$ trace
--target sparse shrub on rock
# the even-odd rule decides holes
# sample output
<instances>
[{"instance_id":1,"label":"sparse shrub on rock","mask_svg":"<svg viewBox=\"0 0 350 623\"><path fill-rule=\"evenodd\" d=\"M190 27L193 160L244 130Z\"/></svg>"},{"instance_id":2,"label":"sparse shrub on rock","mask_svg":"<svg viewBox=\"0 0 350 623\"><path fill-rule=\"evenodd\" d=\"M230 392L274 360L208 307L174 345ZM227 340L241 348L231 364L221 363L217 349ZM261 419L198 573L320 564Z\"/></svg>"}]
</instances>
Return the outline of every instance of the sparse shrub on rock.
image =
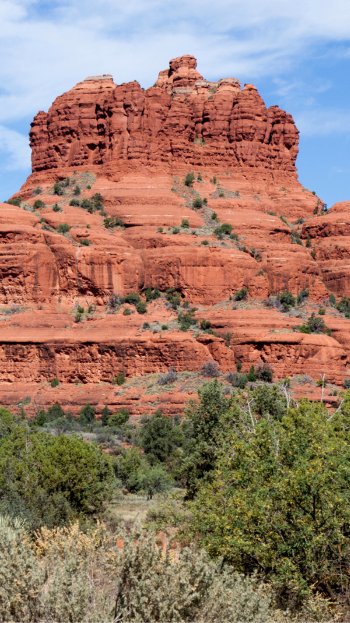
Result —
<instances>
[{"instance_id":1,"label":"sparse shrub on rock","mask_svg":"<svg viewBox=\"0 0 350 623\"><path fill-rule=\"evenodd\" d=\"M217 362L210 360L202 364L201 373L204 377L205 376L214 378L220 376L219 366Z\"/></svg>"},{"instance_id":2,"label":"sparse shrub on rock","mask_svg":"<svg viewBox=\"0 0 350 623\"><path fill-rule=\"evenodd\" d=\"M234 297L235 301L242 301L247 299L248 295L248 288L244 287L242 289L237 292L236 292Z\"/></svg>"},{"instance_id":3,"label":"sparse shrub on rock","mask_svg":"<svg viewBox=\"0 0 350 623\"><path fill-rule=\"evenodd\" d=\"M158 384L160 385L164 385L171 384L175 382L177 377L176 372L174 368L170 368L168 372L165 374L161 375L158 379Z\"/></svg>"}]
</instances>

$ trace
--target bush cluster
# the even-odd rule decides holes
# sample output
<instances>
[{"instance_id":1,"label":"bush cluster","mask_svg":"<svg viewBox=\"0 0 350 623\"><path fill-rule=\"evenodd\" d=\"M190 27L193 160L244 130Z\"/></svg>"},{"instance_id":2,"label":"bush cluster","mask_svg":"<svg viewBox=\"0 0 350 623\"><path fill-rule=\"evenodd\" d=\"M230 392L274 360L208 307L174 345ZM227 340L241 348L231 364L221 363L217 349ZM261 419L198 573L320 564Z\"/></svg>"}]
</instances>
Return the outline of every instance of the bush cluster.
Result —
<instances>
[{"instance_id":1,"label":"bush cluster","mask_svg":"<svg viewBox=\"0 0 350 623\"><path fill-rule=\"evenodd\" d=\"M214 229L214 234L220 239L222 239L224 235L230 235L232 231L232 225L228 223L224 223Z\"/></svg>"},{"instance_id":2,"label":"bush cluster","mask_svg":"<svg viewBox=\"0 0 350 623\"><path fill-rule=\"evenodd\" d=\"M115 217L106 217L104 220L104 225L107 229L110 228L118 227L122 227L125 225L124 224L121 218L117 216Z\"/></svg>"},{"instance_id":3,"label":"bush cluster","mask_svg":"<svg viewBox=\"0 0 350 623\"><path fill-rule=\"evenodd\" d=\"M310 317L305 324L296 327L296 329L303 333L309 333L307 334L316 333L326 333L327 335L331 335L331 331L325 324L324 320L320 317L315 315L313 312Z\"/></svg>"},{"instance_id":4,"label":"bush cluster","mask_svg":"<svg viewBox=\"0 0 350 623\"><path fill-rule=\"evenodd\" d=\"M61 234L65 234L68 233L71 227L69 224L65 223L60 223L57 227L57 232Z\"/></svg>"},{"instance_id":5,"label":"bush cluster","mask_svg":"<svg viewBox=\"0 0 350 623\"><path fill-rule=\"evenodd\" d=\"M190 187L192 187L195 180L195 176L193 172L189 172L186 176L184 180L184 185Z\"/></svg>"},{"instance_id":6,"label":"bush cluster","mask_svg":"<svg viewBox=\"0 0 350 623\"><path fill-rule=\"evenodd\" d=\"M180 330L184 331L188 331L192 326L196 326L198 323L194 315L195 315L196 308L189 308L187 311L179 312L177 318L178 321L180 325Z\"/></svg>"},{"instance_id":7,"label":"bush cluster","mask_svg":"<svg viewBox=\"0 0 350 623\"><path fill-rule=\"evenodd\" d=\"M161 294L161 293L157 286L153 289L151 288L147 288L145 291L146 302L150 302L159 298L160 298Z\"/></svg>"},{"instance_id":8,"label":"bush cluster","mask_svg":"<svg viewBox=\"0 0 350 623\"><path fill-rule=\"evenodd\" d=\"M177 292L175 288L168 288L166 291L166 298L171 307L175 310L180 306L181 302L181 296L179 292Z\"/></svg>"},{"instance_id":9,"label":"bush cluster","mask_svg":"<svg viewBox=\"0 0 350 623\"><path fill-rule=\"evenodd\" d=\"M175 382L177 377L176 372L174 368L170 368L168 372L167 373L160 376L158 380L158 384L160 385L164 385L171 384Z\"/></svg>"},{"instance_id":10,"label":"bush cluster","mask_svg":"<svg viewBox=\"0 0 350 623\"><path fill-rule=\"evenodd\" d=\"M240 301L247 300L248 294L248 288L244 287L243 288L235 293L234 297L235 301Z\"/></svg>"}]
</instances>

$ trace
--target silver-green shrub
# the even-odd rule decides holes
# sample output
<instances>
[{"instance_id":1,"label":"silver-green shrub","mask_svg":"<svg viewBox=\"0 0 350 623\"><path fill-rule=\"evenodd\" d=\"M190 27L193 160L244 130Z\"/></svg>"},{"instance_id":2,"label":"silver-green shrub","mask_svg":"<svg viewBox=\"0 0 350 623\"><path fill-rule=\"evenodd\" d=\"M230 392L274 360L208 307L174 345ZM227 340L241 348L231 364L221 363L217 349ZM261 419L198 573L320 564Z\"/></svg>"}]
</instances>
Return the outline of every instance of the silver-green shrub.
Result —
<instances>
[{"instance_id":1,"label":"silver-green shrub","mask_svg":"<svg viewBox=\"0 0 350 623\"><path fill-rule=\"evenodd\" d=\"M0 518L0 620L5 623L105 623L115 622L132 623L178 623L187 622L202 623L239 622L262 623L302 621L330 621L326 600L318 597L308 602L305 611L295 616L276 610L273 606L273 596L268 586L257 582L256 578L250 578L239 575L220 561L211 561L205 552L194 547L171 547L171 543L162 542L155 536L136 529L130 534L123 533L117 536L107 536L103 525L83 532L77 524L51 530L43 528L30 539L21 525L6 518Z\"/></svg>"}]
</instances>

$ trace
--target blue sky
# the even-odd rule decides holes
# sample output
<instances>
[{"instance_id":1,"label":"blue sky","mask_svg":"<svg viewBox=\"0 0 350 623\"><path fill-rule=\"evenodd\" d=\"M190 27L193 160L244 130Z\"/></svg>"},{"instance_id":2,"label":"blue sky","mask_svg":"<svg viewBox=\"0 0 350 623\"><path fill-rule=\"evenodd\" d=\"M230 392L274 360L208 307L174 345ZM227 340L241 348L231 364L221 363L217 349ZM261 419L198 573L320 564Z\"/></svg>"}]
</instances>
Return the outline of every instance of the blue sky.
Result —
<instances>
[{"instance_id":1,"label":"blue sky","mask_svg":"<svg viewBox=\"0 0 350 623\"><path fill-rule=\"evenodd\" d=\"M223 0L131 0L127 2L118 0L0 0L0 50L2 62L0 68L0 200L5 200L20 188L30 171L30 150L28 144L28 134L32 117L40 110L47 110L55 98L89 75L111 73L116 83L137 79L145 89L154 83L160 70L167 68L170 59L183 54L194 54L198 61L198 69L205 78L214 80L230 76L257 86L267 106L276 104L291 113L301 133L299 154L297 164L301 183L317 193L330 206L337 201L350 199L350 108L349 104L350 26L350 0Z\"/></svg>"}]
</instances>

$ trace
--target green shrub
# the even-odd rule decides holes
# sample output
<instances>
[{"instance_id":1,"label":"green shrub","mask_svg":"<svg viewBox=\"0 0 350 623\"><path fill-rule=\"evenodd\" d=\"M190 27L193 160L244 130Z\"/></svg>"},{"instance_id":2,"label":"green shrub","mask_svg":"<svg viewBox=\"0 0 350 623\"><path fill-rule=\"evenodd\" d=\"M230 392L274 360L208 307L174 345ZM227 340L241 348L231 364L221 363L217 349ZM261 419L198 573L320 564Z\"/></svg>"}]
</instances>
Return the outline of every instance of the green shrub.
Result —
<instances>
[{"instance_id":1,"label":"green shrub","mask_svg":"<svg viewBox=\"0 0 350 623\"><path fill-rule=\"evenodd\" d=\"M208 240L202 240L201 243L201 245L205 246L209 245L209 244Z\"/></svg>"},{"instance_id":2,"label":"green shrub","mask_svg":"<svg viewBox=\"0 0 350 623\"><path fill-rule=\"evenodd\" d=\"M247 287L243 287L242 289L235 293L234 297L235 301L239 301L246 300L248 296L248 289Z\"/></svg>"},{"instance_id":3,"label":"green shrub","mask_svg":"<svg viewBox=\"0 0 350 623\"><path fill-rule=\"evenodd\" d=\"M350 474L350 447L347 427L349 418L349 398L341 411L331 417L322 404L313 404L304 399L297 409L291 409L281 418L272 419L269 414L264 415L248 427L249 421L243 411L235 411L235 424L228 429L210 480L203 481L192 509L194 513L192 536L197 537L213 557L222 556L241 573L254 571L272 583L282 607L298 607L314 589L332 587L333 592L345 590L339 571L349 558L348 543L343 533L350 520L350 491L347 485Z\"/></svg>"},{"instance_id":4,"label":"green shrub","mask_svg":"<svg viewBox=\"0 0 350 623\"><path fill-rule=\"evenodd\" d=\"M256 371L256 375L259 380L266 382L271 383L273 379L273 373L271 369L268 365L264 363L265 364L259 365L257 366Z\"/></svg>"},{"instance_id":5,"label":"green shrub","mask_svg":"<svg viewBox=\"0 0 350 623\"><path fill-rule=\"evenodd\" d=\"M329 331L325 324L324 320L313 313L309 319L308 319L307 323L295 328L300 330L300 332L305 333L319 333L317 334L324 333L329 334Z\"/></svg>"},{"instance_id":6,"label":"green shrub","mask_svg":"<svg viewBox=\"0 0 350 623\"><path fill-rule=\"evenodd\" d=\"M89 239L85 238L81 238L83 239L79 239L81 240L79 241L81 245L86 246L90 246L91 243Z\"/></svg>"},{"instance_id":7,"label":"green shrub","mask_svg":"<svg viewBox=\"0 0 350 623\"><path fill-rule=\"evenodd\" d=\"M189 186L187 187L192 187L193 183L195 179L194 173L193 172L189 172L186 176L184 180L184 185Z\"/></svg>"},{"instance_id":8,"label":"green shrub","mask_svg":"<svg viewBox=\"0 0 350 623\"><path fill-rule=\"evenodd\" d=\"M69 224L65 223L60 223L57 228L57 232L61 234L65 234L65 233L69 232L70 228L71 228Z\"/></svg>"},{"instance_id":9,"label":"green shrub","mask_svg":"<svg viewBox=\"0 0 350 623\"><path fill-rule=\"evenodd\" d=\"M108 407L109 406L105 406L102 411L101 418L101 422L103 427L107 426L109 422L110 411Z\"/></svg>"},{"instance_id":10,"label":"green shrub","mask_svg":"<svg viewBox=\"0 0 350 623\"><path fill-rule=\"evenodd\" d=\"M87 199L85 198L81 200L80 206L81 208L86 210L91 214L93 214L95 209L94 206L94 204L90 201Z\"/></svg>"},{"instance_id":11,"label":"green shrub","mask_svg":"<svg viewBox=\"0 0 350 623\"><path fill-rule=\"evenodd\" d=\"M176 471L176 477L186 488L186 495L187 499L193 499L202 481L209 479L215 465L218 448L217 439L222 429L221 418L228 410L228 402L225 396L223 387L216 378L204 384L198 392L198 401L192 400L185 411L185 419L188 429L185 435L188 437L183 458Z\"/></svg>"},{"instance_id":12,"label":"green shrub","mask_svg":"<svg viewBox=\"0 0 350 623\"><path fill-rule=\"evenodd\" d=\"M90 403L86 403L80 410L79 412L79 416L80 422L84 425L89 424L95 420L95 416L96 408L92 407Z\"/></svg>"},{"instance_id":13,"label":"green shrub","mask_svg":"<svg viewBox=\"0 0 350 623\"><path fill-rule=\"evenodd\" d=\"M134 293L130 293L124 297L124 302L127 303L131 304L136 306L141 300L139 295Z\"/></svg>"},{"instance_id":14,"label":"green shrub","mask_svg":"<svg viewBox=\"0 0 350 623\"><path fill-rule=\"evenodd\" d=\"M221 198L225 197L225 195L223 191L220 191L219 194L220 199Z\"/></svg>"},{"instance_id":15,"label":"green shrub","mask_svg":"<svg viewBox=\"0 0 350 623\"><path fill-rule=\"evenodd\" d=\"M345 317L349 318L350 316L350 301L348 297L343 296L339 302L339 303L335 305L336 309L341 313L345 313ZM331 296L333 296L335 301L335 299L334 295L329 295L331 300ZM332 300L332 303L334 304Z\"/></svg>"},{"instance_id":16,"label":"green shrub","mask_svg":"<svg viewBox=\"0 0 350 623\"><path fill-rule=\"evenodd\" d=\"M206 330L210 328L211 326L211 322L207 320L203 319L202 319L200 323L200 326L202 330Z\"/></svg>"},{"instance_id":17,"label":"green shrub","mask_svg":"<svg viewBox=\"0 0 350 623\"><path fill-rule=\"evenodd\" d=\"M336 305L336 298L334 294L332 292L329 296L329 302L332 307L335 307Z\"/></svg>"},{"instance_id":18,"label":"green shrub","mask_svg":"<svg viewBox=\"0 0 350 623\"><path fill-rule=\"evenodd\" d=\"M79 323L81 320L83 316L84 312L84 308L78 307L77 311L76 309L75 317L74 319L76 323Z\"/></svg>"},{"instance_id":19,"label":"green shrub","mask_svg":"<svg viewBox=\"0 0 350 623\"><path fill-rule=\"evenodd\" d=\"M62 196L64 193L63 189L62 189L60 184L59 183L55 183L53 187L53 192L55 195Z\"/></svg>"},{"instance_id":20,"label":"green shrub","mask_svg":"<svg viewBox=\"0 0 350 623\"><path fill-rule=\"evenodd\" d=\"M164 331L168 330L168 326L167 324L163 324L162 326L161 324L161 330L165 330Z\"/></svg>"},{"instance_id":21,"label":"green shrub","mask_svg":"<svg viewBox=\"0 0 350 623\"><path fill-rule=\"evenodd\" d=\"M10 205L17 206L15 207L20 207L22 200L22 198L20 197L18 197L14 199L10 199L6 202Z\"/></svg>"},{"instance_id":22,"label":"green shrub","mask_svg":"<svg viewBox=\"0 0 350 623\"><path fill-rule=\"evenodd\" d=\"M79 196L81 194L81 190L79 186L80 185L76 185L74 188L73 193L75 196Z\"/></svg>"},{"instance_id":23,"label":"green shrub","mask_svg":"<svg viewBox=\"0 0 350 623\"><path fill-rule=\"evenodd\" d=\"M64 417L65 415L64 411L60 404L56 403L47 409L47 416L50 421L53 420L57 419L61 417Z\"/></svg>"},{"instance_id":24,"label":"green shrub","mask_svg":"<svg viewBox=\"0 0 350 623\"><path fill-rule=\"evenodd\" d=\"M288 311L291 307L294 307L296 302L295 298L290 292L286 291L284 291L280 296L280 302L283 307L284 307L284 311Z\"/></svg>"},{"instance_id":25,"label":"green shrub","mask_svg":"<svg viewBox=\"0 0 350 623\"><path fill-rule=\"evenodd\" d=\"M216 212L213 212L211 216L212 221L213 220L217 220L218 218L218 216Z\"/></svg>"},{"instance_id":26,"label":"green shrub","mask_svg":"<svg viewBox=\"0 0 350 623\"><path fill-rule=\"evenodd\" d=\"M126 380L125 377L124 373L120 373L115 377L115 381L118 386L119 384L119 386L124 384Z\"/></svg>"},{"instance_id":27,"label":"green shrub","mask_svg":"<svg viewBox=\"0 0 350 623\"><path fill-rule=\"evenodd\" d=\"M45 207L45 203L42 200L38 199L34 202L33 206L34 210L37 210Z\"/></svg>"},{"instance_id":28,"label":"green shrub","mask_svg":"<svg viewBox=\"0 0 350 623\"><path fill-rule=\"evenodd\" d=\"M69 203L70 206L76 207L80 206L80 201L78 199L74 199L74 197Z\"/></svg>"},{"instance_id":29,"label":"green shrub","mask_svg":"<svg viewBox=\"0 0 350 623\"><path fill-rule=\"evenodd\" d=\"M108 420L108 425L111 426L120 426L126 423L129 419L129 412L126 408L122 408L120 411L115 414L111 415Z\"/></svg>"},{"instance_id":30,"label":"green shrub","mask_svg":"<svg viewBox=\"0 0 350 623\"><path fill-rule=\"evenodd\" d=\"M227 223L224 223L215 229L214 232L218 238L222 238L223 235L230 235L232 230L232 225Z\"/></svg>"},{"instance_id":31,"label":"green shrub","mask_svg":"<svg viewBox=\"0 0 350 623\"><path fill-rule=\"evenodd\" d=\"M183 219L181 223L181 227L184 228L189 228L189 220L187 219Z\"/></svg>"},{"instance_id":32,"label":"green shrub","mask_svg":"<svg viewBox=\"0 0 350 623\"><path fill-rule=\"evenodd\" d=\"M55 204L54 204L52 208L54 212L61 212L62 210L57 203Z\"/></svg>"},{"instance_id":33,"label":"green shrub","mask_svg":"<svg viewBox=\"0 0 350 623\"><path fill-rule=\"evenodd\" d=\"M128 307L124 308L123 313L123 315L128 316L126 315L130 315L132 314L132 310L131 312L130 308L126 308Z\"/></svg>"},{"instance_id":34,"label":"green shrub","mask_svg":"<svg viewBox=\"0 0 350 623\"><path fill-rule=\"evenodd\" d=\"M311 240L310 235L308 235L306 241L306 247L309 248L311 247Z\"/></svg>"},{"instance_id":35,"label":"green shrub","mask_svg":"<svg viewBox=\"0 0 350 623\"><path fill-rule=\"evenodd\" d=\"M161 294L157 286L156 286L153 291L152 288L147 288L145 291L146 302L149 302L156 299L160 298Z\"/></svg>"},{"instance_id":36,"label":"green shrub","mask_svg":"<svg viewBox=\"0 0 350 623\"><path fill-rule=\"evenodd\" d=\"M115 225L114 218L112 217L106 217L104 220L104 226L107 228L113 228Z\"/></svg>"},{"instance_id":37,"label":"green shrub","mask_svg":"<svg viewBox=\"0 0 350 623\"><path fill-rule=\"evenodd\" d=\"M45 410L43 409L41 409L36 417L33 421L33 425L41 427L43 427L49 420Z\"/></svg>"},{"instance_id":38,"label":"green shrub","mask_svg":"<svg viewBox=\"0 0 350 623\"><path fill-rule=\"evenodd\" d=\"M237 371L240 372L242 368L242 362L238 361L237 360L236 367Z\"/></svg>"},{"instance_id":39,"label":"green shrub","mask_svg":"<svg viewBox=\"0 0 350 623\"><path fill-rule=\"evenodd\" d=\"M206 197L204 199L203 197L203 202L206 206L207 205L208 201Z\"/></svg>"},{"instance_id":40,"label":"green shrub","mask_svg":"<svg viewBox=\"0 0 350 623\"><path fill-rule=\"evenodd\" d=\"M88 444L81 439L61 435L57 437L41 432L29 433L24 427L16 426L12 434L3 440L0 446L0 500L6 499L24 510L33 527L45 524L49 526L65 523L80 513L87 514L101 509L105 501L111 497L114 478L110 459L92 444Z\"/></svg>"},{"instance_id":41,"label":"green shrub","mask_svg":"<svg viewBox=\"0 0 350 623\"><path fill-rule=\"evenodd\" d=\"M320 307L318 311L318 314L321 315L325 315L326 311L327 310L323 307Z\"/></svg>"},{"instance_id":42,"label":"green shrub","mask_svg":"<svg viewBox=\"0 0 350 623\"><path fill-rule=\"evenodd\" d=\"M256 375L254 366L253 364L250 368L249 372L247 376L247 381L251 382L255 382L257 379L257 375Z\"/></svg>"},{"instance_id":43,"label":"green shrub","mask_svg":"<svg viewBox=\"0 0 350 623\"><path fill-rule=\"evenodd\" d=\"M198 198L195 198L192 204L193 208L197 209L201 208L203 204L203 200L201 198L197 197Z\"/></svg>"},{"instance_id":44,"label":"green shrub","mask_svg":"<svg viewBox=\"0 0 350 623\"><path fill-rule=\"evenodd\" d=\"M292 230L291 235L291 241L292 243L302 245L302 240L301 240L299 232L296 230Z\"/></svg>"},{"instance_id":45,"label":"green shrub","mask_svg":"<svg viewBox=\"0 0 350 623\"><path fill-rule=\"evenodd\" d=\"M181 302L181 297L180 293L176 292L174 288L168 288L166 292L166 297L167 301L171 304L171 307L175 310L177 309Z\"/></svg>"},{"instance_id":46,"label":"green shrub","mask_svg":"<svg viewBox=\"0 0 350 623\"><path fill-rule=\"evenodd\" d=\"M179 234L180 232L180 228L178 227L174 227L172 231L172 234Z\"/></svg>"},{"instance_id":47,"label":"green shrub","mask_svg":"<svg viewBox=\"0 0 350 623\"><path fill-rule=\"evenodd\" d=\"M231 234L232 230L232 225L228 223L224 223L221 225L221 229L222 233L227 234L227 235Z\"/></svg>"},{"instance_id":48,"label":"green shrub","mask_svg":"<svg viewBox=\"0 0 350 623\"><path fill-rule=\"evenodd\" d=\"M59 381L57 377L54 377L51 381L50 383L51 387L55 388L56 387L59 385Z\"/></svg>"},{"instance_id":49,"label":"green shrub","mask_svg":"<svg viewBox=\"0 0 350 623\"><path fill-rule=\"evenodd\" d=\"M192 308L185 312L180 312L178 315L177 319L180 324L180 329L183 331L188 331L193 325L197 325L197 321L195 317L194 316L196 309L197 308Z\"/></svg>"},{"instance_id":50,"label":"green shrub","mask_svg":"<svg viewBox=\"0 0 350 623\"><path fill-rule=\"evenodd\" d=\"M143 314L147 313L147 303L143 301L139 301L136 306L136 310L139 314Z\"/></svg>"},{"instance_id":51,"label":"green shrub","mask_svg":"<svg viewBox=\"0 0 350 623\"><path fill-rule=\"evenodd\" d=\"M297 296L297 303L298 305L302 304L305 299L308 298L309 294L308 289L304 289L300 291Z\"/></svg>"},{"instance_id":52,"label":"green shrub","mask_svg":"<svg viewBox=\"0 0 350 623\"><path fill-rule=\"evenodd\" d=\"M155 459L162 462L166 461L175 449L183 443L184 439L180 428L173 425L171 419L167 416L163 416L159 410L145 422L140 431L140 445L146 454L151 460Z\"/></svg>"},{"instance_id":53,"label":"green shrub","mask_svg":"<svg viewBox=\"0 0 350 623\"><path fill-rule=\"evenodd\" d=\"M316 253L315 251L311 251L310 254L314 261L315 259L316 261Z\"/></svg>"}]
</instances>

